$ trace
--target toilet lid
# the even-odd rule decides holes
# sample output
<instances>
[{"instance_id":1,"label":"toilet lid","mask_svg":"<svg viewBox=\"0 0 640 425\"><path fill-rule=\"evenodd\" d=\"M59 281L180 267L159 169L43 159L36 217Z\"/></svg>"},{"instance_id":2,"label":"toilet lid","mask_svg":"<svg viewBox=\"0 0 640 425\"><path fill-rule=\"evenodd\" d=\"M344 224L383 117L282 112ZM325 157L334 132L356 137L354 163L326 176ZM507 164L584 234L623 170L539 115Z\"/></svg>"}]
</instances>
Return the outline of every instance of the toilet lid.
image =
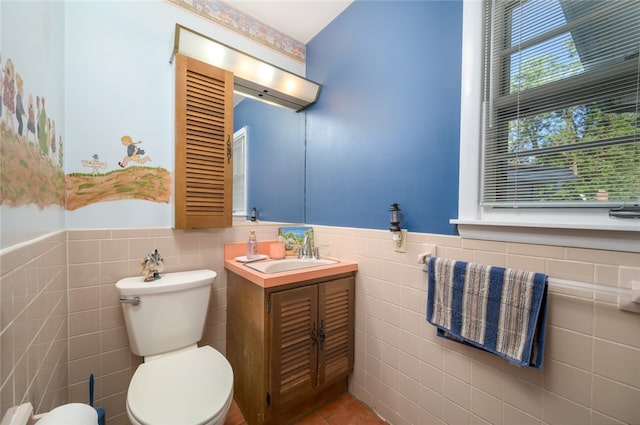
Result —
<instances>
[{"instance_id":1,"label":"toilet lid","mask_svg":"<svg viewBox=\"0 0 640 425\"><path fill-rule=\"evenodd\" d=\"M224 408L233 390L233 373L230 365L223 355L208 345L199 348L157 359L140 365L134 373L128 388L127 401L130 413L141 423L152 424L203 424L210 420Z\"/></svg>"}]
</instances>

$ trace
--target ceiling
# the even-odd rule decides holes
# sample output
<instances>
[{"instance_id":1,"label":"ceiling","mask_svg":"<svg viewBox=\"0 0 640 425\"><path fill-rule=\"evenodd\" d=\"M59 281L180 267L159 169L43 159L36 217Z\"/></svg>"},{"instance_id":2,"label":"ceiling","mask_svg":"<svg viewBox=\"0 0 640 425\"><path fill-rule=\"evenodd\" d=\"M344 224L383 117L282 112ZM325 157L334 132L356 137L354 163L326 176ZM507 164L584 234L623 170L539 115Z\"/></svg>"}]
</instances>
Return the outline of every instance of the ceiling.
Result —
<instances>
[{"instance_id":1,"label":"ceiling","mask_svg":"<svg viewBox=\"0 0 640 425\"><path fill-rule=\"evenodd\" d=\"M242 11L278 31L296 40L306 44L347 7L351 4L353 0L227 0L227 4Z\"/></svg>"}]
</instances>

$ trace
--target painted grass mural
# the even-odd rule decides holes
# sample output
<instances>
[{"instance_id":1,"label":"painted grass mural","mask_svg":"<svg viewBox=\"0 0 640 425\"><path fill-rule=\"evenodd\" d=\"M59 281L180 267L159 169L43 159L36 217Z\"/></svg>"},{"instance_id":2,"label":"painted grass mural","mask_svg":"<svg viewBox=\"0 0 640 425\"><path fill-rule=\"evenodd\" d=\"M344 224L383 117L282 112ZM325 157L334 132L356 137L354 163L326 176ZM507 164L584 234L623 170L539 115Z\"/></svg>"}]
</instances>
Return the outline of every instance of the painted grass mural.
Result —
<instances>
[{"instance_id":1,"label":"painted grass mural","mask_svg":"<svg viewBox=\"0 0 640 425\"><path fill-rule=\"evenodd\" d=\"M71 211L93 203L127 199L135 199L166 203L170 202L171 175L166 169L159 167L149 167L133 166L125 169L108 172L104 174L82 173L72 173L67 175L65 179L66 199L66 208Z\"/></svg>"},{"instance_id":2,"label":"painted grass mural","mask_svg":"<svg viewBox=\"0 0 640 425\"><path fill-rule=\"evenodd\" d=\"M2 140L0 144L0 203L13 207L34 204L41 208L57 205L70 210L74 210L96 202L130 199L137 199L165 203L170 203L171 183L171 175L169 171L161 167L131 166L102 174L91 171L87 173L72 173L65 176L61 168L51 162L49 158L43 156L38 146L28 142L0 123L0 132Z\"/></svg>"},{"instance_id":3,"label":"painted grass mural","mask_svg":"<svg viewBox=\"0 0 640 425\"><path fill-rule=\"evenodd\" d=\"M40 209L55 205L65 207L64 190L64 183L65 177L61 168L51 162L50 158L43 155L38 145L27 142L21 137L2 123L0 127L0 203L14 207L32 204L36 204Z\"/></svg>"},{"instance_id":4,"label":"painted grass mural","mask_svg":"<svg viewBox=\"0 0 640 425\"><path fill-rule=\"evenodd\" d=\"M44 97L30 93L25 97L25 83L10 58L6 59L4 66L0 55L0 204L11 207L36 205L41 209L56 205L72 211L97 202L136 199L169 204L171 193L171 174L166 168L141 166L152 160L142 147L142 142L126 134L121 137L120 144L125 147L126 153L118 162L116 170L108 171L109 163L101 160L97 154L81 161L81 166L88 172L78 172L65 175L62 135L57 132L55 121L45 108L47 104ZM28 109L24 108L23 98L27 100Z\"/></svg>"},{"instance_id":5,"label":"painted grass mural","mask_svg":"<svg viewBox=\"0 0 640 425\"><path fill-rule=\"evenodd\" d=\"M72 173L65 176L60 167L53 165L48 157L43 157L39 148L35 144L27 143L4 125L0 125L2 140L0 144L0 203L13 207L34 204L41 208L57 205L70 210L74 210L96 202L130 199L136 199L166 203L170 202L171 176L169 171L161 167L131 166L123 169L119 169L102 174L91 171L87 173Z\"/></svg>"}]
</instances>

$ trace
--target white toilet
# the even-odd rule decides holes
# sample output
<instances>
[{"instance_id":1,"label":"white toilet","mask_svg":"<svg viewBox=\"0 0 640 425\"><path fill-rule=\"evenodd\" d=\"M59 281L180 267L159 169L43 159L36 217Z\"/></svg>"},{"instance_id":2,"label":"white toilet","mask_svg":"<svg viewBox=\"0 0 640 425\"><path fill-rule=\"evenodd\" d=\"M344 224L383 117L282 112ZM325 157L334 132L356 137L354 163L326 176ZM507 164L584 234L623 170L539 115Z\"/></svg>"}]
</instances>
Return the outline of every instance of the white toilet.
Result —
<instances>
[{"instance_id":1,"label":"white toilet","mask_svg":"<svg viewBox=\"0 0 640 425\"><path fill-rule=\"evenodd\" d=\"M223 424L233 400L233 372L230 364L223 355L209 346L198 347L197 343L202 337L208 306L211 285L217 274L209 269L162 274L161 279L146 283L143 276L122 279L116 283L123 309L131 350L135 355L144 356L144 362L136 370L129 384L126 407L128 416L133 425L187 424L210 425Z\"/></svg>"}]
</instances>

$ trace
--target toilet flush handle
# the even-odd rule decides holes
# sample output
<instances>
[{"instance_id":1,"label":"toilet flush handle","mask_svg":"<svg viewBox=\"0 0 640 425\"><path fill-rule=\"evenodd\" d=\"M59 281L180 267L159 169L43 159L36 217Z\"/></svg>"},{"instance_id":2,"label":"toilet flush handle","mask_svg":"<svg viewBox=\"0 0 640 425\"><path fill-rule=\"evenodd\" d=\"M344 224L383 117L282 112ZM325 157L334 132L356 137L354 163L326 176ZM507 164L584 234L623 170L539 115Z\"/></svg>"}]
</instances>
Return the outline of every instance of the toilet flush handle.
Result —
<instances>
[{"instance_id":1,"label":"toilet flush handle","mask_svg":"<svg viewBox=\"0 0 640 425\"><path fill-rule=\"evenodd\" d=\"M141 302L140 297L137 296L133 298L121 298L119 299L120 303L126 303L131 304L134 306L138 306L140 303Z\"/></svg>"}]
</instances>

